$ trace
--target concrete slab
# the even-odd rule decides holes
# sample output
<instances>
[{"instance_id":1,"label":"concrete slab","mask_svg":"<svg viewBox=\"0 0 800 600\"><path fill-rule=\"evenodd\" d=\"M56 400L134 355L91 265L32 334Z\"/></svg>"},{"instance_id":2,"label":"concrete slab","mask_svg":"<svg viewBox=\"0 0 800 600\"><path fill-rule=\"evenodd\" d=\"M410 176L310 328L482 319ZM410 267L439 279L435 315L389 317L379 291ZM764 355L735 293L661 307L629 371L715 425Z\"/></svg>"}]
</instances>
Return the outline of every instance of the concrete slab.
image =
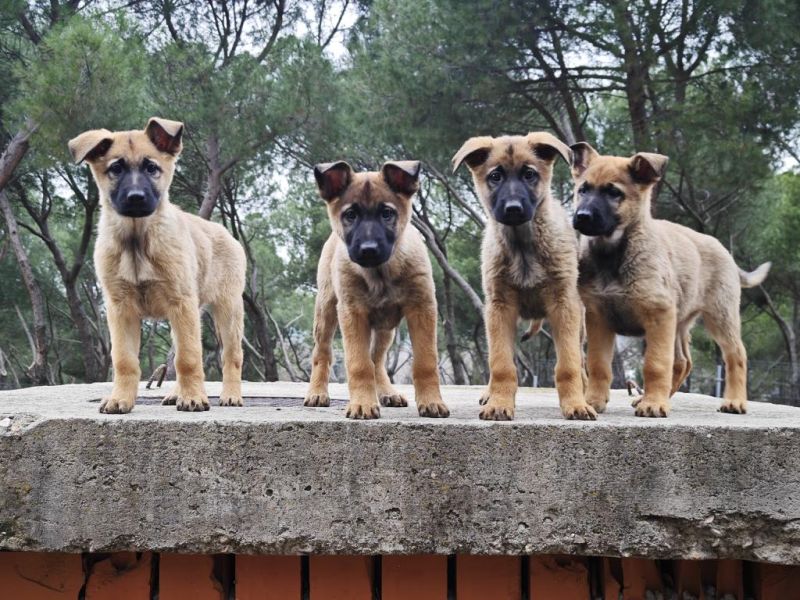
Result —
<instances>
[{"instance_id":1,"label":"concrete slab","mask_svg":"<svg viewBox=\"0 0 800 600\"><path fill-rule=\"evenodd\" d=\"M97 400L111 389L109 384L36 388L0 393L0 549L50 551L172 550L189 552L402 554L407 553L465 553L488 554L559 553L660 558L737 558L800 564L800 409L754 402L745 416L716 413L717 399L679 393L669 419L636 419L624 391L616 392L607 412L596 422L563 421L554 390L520 390L516 421L492 424L477 420L479 387L445 387L451 418L442 420L419 418L415 408L383 408L380 421L355 422L344 419L344 401L327 408L302 408L305 383L248 383L243 390L246 396L269 397L242 408L213 408L207 413L185 413L152 402L163 392L141 390L146 398L130 415L100 415ZM346 386L331 385L332 397L346 399ZM219 384L208 383L209 394L219 393ZM412 388L397 386L412 400Z\"/></svg>"}]
</instances>

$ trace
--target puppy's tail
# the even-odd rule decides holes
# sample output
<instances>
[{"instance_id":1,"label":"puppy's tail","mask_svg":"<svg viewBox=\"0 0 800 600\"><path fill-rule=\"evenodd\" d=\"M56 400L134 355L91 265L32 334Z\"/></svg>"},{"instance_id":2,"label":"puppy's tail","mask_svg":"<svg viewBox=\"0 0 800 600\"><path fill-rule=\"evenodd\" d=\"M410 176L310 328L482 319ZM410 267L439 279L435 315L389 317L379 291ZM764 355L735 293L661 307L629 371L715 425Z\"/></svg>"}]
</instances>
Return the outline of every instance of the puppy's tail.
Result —
<instances>
[{"instance_id":1,"label":"puppy's tail","mask_svg":"<svg viewBox=\"0 0 800 600\"><path fill-rule=\"evenodd\" d=\"M525 342L538 333L542 329L543 323L543 319L532 320L527 331L523 334L521 338L521 342Z\"/></svg>"},{"instance_id":2,"label":"puppy's tail","mask_svg":"<svg viewBox=\"0 0 800 600\"><path fill-rule=\"evenodd\" d=\"M759 285L766 279L771 267L771 262L766 262L761 265L751 272L746 272L739 268L740 284L743 288L751 288Z\"/></svg>"}]
</instances>

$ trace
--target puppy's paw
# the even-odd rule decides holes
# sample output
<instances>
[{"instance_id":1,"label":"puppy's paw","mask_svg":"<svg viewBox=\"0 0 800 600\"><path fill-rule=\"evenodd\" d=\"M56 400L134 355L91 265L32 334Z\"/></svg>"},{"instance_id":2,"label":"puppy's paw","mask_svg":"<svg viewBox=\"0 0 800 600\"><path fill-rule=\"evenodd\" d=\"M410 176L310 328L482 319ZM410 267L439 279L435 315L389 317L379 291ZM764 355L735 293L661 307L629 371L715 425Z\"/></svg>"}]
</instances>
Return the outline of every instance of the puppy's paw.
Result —
<instances>
[{"instance_id":1,"label":"puppy's paw","mask_svg":"<svg viewBox=\"0 0 800 600\"><path fill-rule=\"evenodd\" d=\"M719 409L719 412L737 414L745 414L747 411L747 401L740 399L724 399Z\"/></svg>"},{"instance_id":2,"label":"puppy's paw","mask_svg":"<svg viewBox=\"0 0 800 600\"><path fill-rule=\"evenodd\" d=\"M568 403L561 404L561 410L564 417L569 420L597 420L597 413L592 406L582 401L566 404Z\"/></svg>"},{"instance_id":3,"label":"puppy's paw","mask_svg":"<svg viewBox=\"0 0 800 600\"><path fill-rule=\"evenodd\" d=\"M670 410L670 403L668 398L660 399L653 399L645 395L636 399L632 404L635 408L635 415L641 417L652 417L659 418L668 417Z\"/></svg>"},{"instance_id":4,"label":"puppy's paw","mask_svg":"<svg viewBox=\"0 0 800 600\"><path fill-rule=\"evenodd\" d=\"M380 408L377 403L371 404L363 404L350 401L346 408L345 414L347 418L360 420L365 419L378 419L380 416Z\"/></svg>"},{"instance_id":5,"label":"puppy's paw","mask_svg":"<svg viewBox=\"0 0 800 600\"><path fill-rule=\"evenodd\" d=\"M490 395L488 389L486 389L481 395L479 399L479 405L482 406L486 405L490 397Z\"/></svg>"},{"instance_id":6,"label":"puppy's paw","mask_svg":"<svg viewBox=\"0 0 800 600\"><path fill-rule=\"evenodd\" d=\"M511 421L514 417L514 408L505 406L496 406L487 404L480 410L479 417L481 420L502 421Z\"/></svg>"},{"instance_id":7,"label":"puppy's paw","mask_svg":"<svg viewBox=\"0 0 800 600\"><path fill-rule=\"evenodd\" d=\"M587 393L586 398L586 403L598 413L601 413L605 412L609 399L608 393L600 394Z\"/></svg>"},{"instance_id":8,"label":"puppy's paw","mask_svg":"<svg viewBox=\"0 0 800 600\"><path fill-rule=\"evenodd\" d=\"M327 392L314 392L316 393L309 392L306 396L304 400L304 406L313 407L326 407L330 406L330 398Z\"/></svg>"},{"instance_id":9,"label":"puppy's paw","mask_svg":"<svg viewBox=\"0 0 800 600\"><path fill-rule=\"evenodd\" d=\"M482 420L507 421L513 420L515 411L515 400L513 395L509 397L505 395L495 394L489 396L488 390L486 394L488 397L479 414L479 418Z\"/></svg>"},{"instance_id":10,"label":"puppy's paw","mask_svg":"<svg viewBox=\"0 0 800 600\"><path fill-rule=\"evenodd\" d=\"M181 390L175 390L164 398L162 402L163 405L175 405L178 411L195 412L210 410L210 405L206 394L201 391L193 393L185 392Z\"/></svg>"},{"instance_id":11,"label":"puppy's paw","mask_svg":"<svg viewBox=\"0 0 800 600\"><path fill-rule=\"evenodd\" d=\"M116 397L112 396L103 398L99 407L99 412L107 414L122 414L129 413L134 407L134 398L126 398Z\"/></svg>"},{"instance_id":12,"label":"puppy's paw","mask_svg":"<svg viewBox=\"0 0 800 600\"><path fill-rule=\"evenodd\" d=\"M406 398L402 395L393 390L389 390L391 391L379 392L379 401L381 406L388 407L406 407L408 404Z\"/></svg>"},{"instance_id":13,"label":"puppy's paw","mask_svg":"<svg viewBox=\"0 0 800 600\"><path fill-rule=\"evenodd\" d=\"M228 394L222 393L219 398L219 406L231 406L240 407L244 406L242 396L233 394Z\"/></svg>"}]
</instances>

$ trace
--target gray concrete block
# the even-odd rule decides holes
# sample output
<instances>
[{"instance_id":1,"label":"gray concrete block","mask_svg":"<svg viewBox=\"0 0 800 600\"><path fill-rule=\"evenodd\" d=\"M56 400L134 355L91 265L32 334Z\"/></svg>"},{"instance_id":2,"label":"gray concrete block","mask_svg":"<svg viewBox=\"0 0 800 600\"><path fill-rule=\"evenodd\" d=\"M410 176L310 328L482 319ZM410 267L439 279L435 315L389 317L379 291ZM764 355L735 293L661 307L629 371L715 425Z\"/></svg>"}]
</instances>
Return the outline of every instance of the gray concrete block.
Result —
<instances>
[{"instance_id":1,"label":"gray concrete block","mask_svg":"<svg viewBox=\"0 0 800 600\"><path fill-rule=\"evenodd\" d=\"M217 407L206 413L181 413L173 407L139 404L130 415L100 415L96 400L110 390L108 383L0 392L0 549L50 551L166 550L209 553L468 553L491 554L556 553L663 558L738 558L800 564L800 409L752 402L745 416L716 413L717 399L696 395L678 394L670 419L636 418L623 391L615 394L608 411L596 422L563 421L553 390L520 391L516 421L508 423L484 423L477 419L479 387L444 388L452 416L445 420L420 419L412 402L408 408L383 408L380 421L356 422L345 420L343 403L327 408L303 408L299 400L279 406ZM304 384L245 384L245 395L303 397ZM331 385L333 398L346 398L345 386ZM210 383L209 393L219 391L219 384ZM411 400L413 390L399 385Z\"/></svg>"}]
</instances>

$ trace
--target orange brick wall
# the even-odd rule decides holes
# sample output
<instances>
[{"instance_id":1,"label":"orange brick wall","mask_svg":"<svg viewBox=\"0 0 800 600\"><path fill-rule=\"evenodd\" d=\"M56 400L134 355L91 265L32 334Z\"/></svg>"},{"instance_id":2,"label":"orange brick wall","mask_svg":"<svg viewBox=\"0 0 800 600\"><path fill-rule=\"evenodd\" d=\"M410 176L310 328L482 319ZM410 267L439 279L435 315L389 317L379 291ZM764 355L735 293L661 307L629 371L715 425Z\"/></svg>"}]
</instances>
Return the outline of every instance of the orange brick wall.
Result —
<instances>
[{"instance_id":1,"label":"orange brick wall","mask_svg":"<svg viewBox=\"0 0 800 600\"><path fill-rule=\"evenodd\" d=\"M633 558L622 559L549 555L524 557L496 556L310 556L184 555L168 553L59 554L0 552L0 600L185 600L596 600L642 600L660 593L709 600L710 596L753 600L800 600L800 566L785 566L729 560L717 561L657 561Z\"/></svg>"}]
</instances>

